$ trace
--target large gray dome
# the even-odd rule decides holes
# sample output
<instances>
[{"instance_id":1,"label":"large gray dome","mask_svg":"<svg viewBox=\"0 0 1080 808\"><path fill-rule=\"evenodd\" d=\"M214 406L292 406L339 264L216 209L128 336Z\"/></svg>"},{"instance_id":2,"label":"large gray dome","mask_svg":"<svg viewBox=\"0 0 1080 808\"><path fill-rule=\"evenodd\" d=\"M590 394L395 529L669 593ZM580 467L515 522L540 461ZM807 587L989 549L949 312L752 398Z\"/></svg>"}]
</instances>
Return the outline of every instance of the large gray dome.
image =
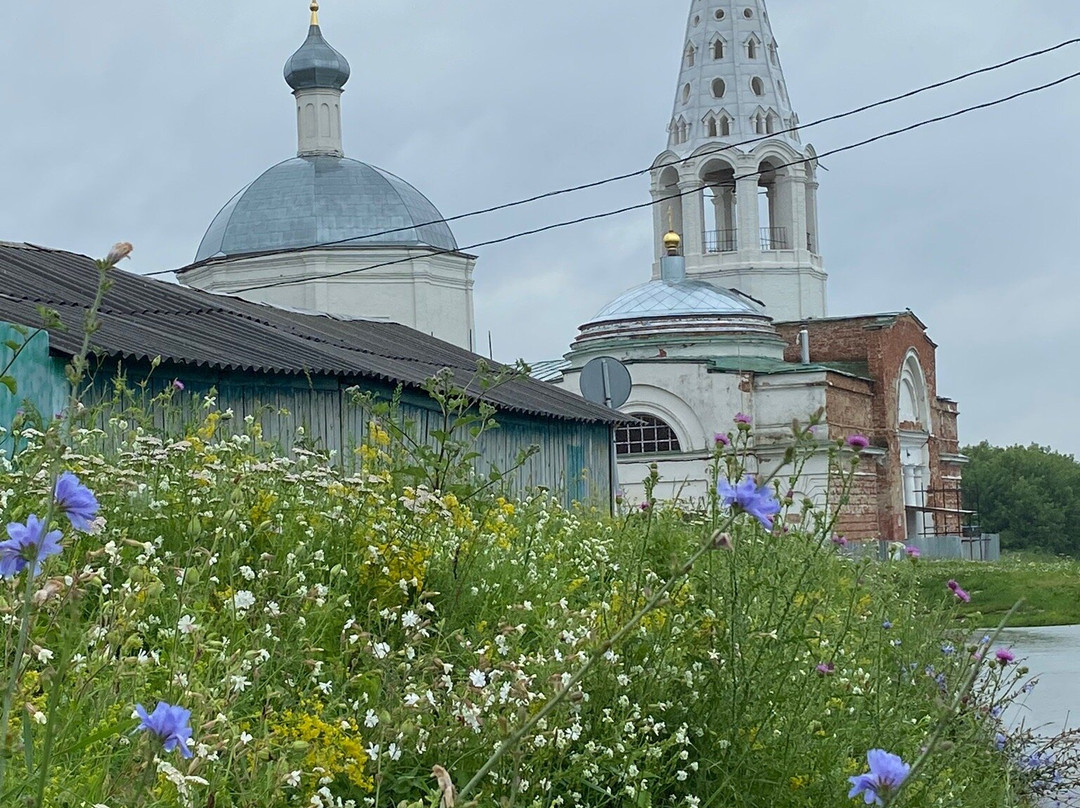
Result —
<instances>
[{"instance_id":1,"label":"large gray dome","mask_svg":"<svg viewBox=\"0 0 1080 808\"><path fill-rule=\"evenodd\" d=\"M367 164L346 158L319 155L293 158L275 165L231 199L213 220L199 247L195 263L212 258L312 247L324 244L337 247L371 246L375 245L422 246L454 251L459 248L451 231L434 205L420 192L399 177ZM389 230L398 231L369 238L363 236Z\"/></svg>"},{"instance_id":2,"label":"large gray dome","mask_svg":"<svg viewBox=\"0 0 1080 808\"><path fill-rule=\"evenodd\" d=\"M749 299L732 291L719 289L705 282L686 280L675 282L654 280L626 292L607 305L591 320L589 324L628 320L637 320L686 316L763 315L762 309Z\"/></svg>"}]
</instances>

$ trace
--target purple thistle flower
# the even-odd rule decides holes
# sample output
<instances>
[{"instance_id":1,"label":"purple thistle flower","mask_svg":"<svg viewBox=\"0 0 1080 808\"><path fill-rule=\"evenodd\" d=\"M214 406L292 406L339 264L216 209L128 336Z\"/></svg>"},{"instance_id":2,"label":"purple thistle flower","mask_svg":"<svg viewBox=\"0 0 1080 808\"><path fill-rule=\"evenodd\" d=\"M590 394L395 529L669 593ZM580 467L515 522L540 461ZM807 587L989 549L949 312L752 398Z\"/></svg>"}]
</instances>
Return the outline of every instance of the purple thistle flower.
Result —
<instances>
[{"instance_id":1,"label":"purple thistle flower","mask_svg":"<svg viewBox=\"0 0 1080 808\"><path fill-rule=\"evenodd\" d=\"M179 392L184 391L185 387L184 383L178 379L174 379L171 385L174 391Z\"/></svg>"},{"instance_id":2,"label":"purple thistle flower","mask_svg":"<svg viewBox=\"0 0 1080 808\"><path fill-rule=\"evenodd\" d=\"M193 731L189 725L190 711L179 706L175 706L159 701L152 713L148 714L141 704L136 705L135 710L142 722L135 730L147 730L161 741L166 752L179 748L183 758L190 758L194 756L188 746Z\"/></svg>"},{"instance_id":3,"label":"purple thistle flower","mask_svg":"<svg viewBox=\"0 0 1080 808\"><path fill-rule=\"evenodd\" d=\"M833 662L826 663L821 663L816 666L816 670L819 675L824 676L830 675L835 672L835 666Z\"/></svg>"},{"instance_id":4,"label":"purple thistle flower","mask_svg":"<svg viewBox=\"0 0 1080 808\"><path fill-rule=\"evenodd\" d=\"M1015 655L1008 649L1004 648L1000 648L994 653L997 660L1003 667L1009 663L1015 661Z\"/></svg>"},{"instance_id":5,"label":"purple thistle flower","mask_svg":"<svg viewBox=\"0 0 1080 808\"><path fill-rule=\"evenodd\" d=\"M55 497L57 505L67 516L73 527L78 531L89 532L93 520L99 508L99 504L96 498L89 488L81 484L78 477L70 472L64 472L57 481L55 489Z\"/></svg>"},{"instance_id":6,"label":"purple thistle flower","mask_svg":"<svg viewBox=\"0 0 1080 808\"><path fill-rule=\"evenodd\" d=\"M714 434L714 440L717 445L725 446L725 447L730 445L730 438L726 434L718 432Z\"/></svg>"},{"instance_id":7,"label":"purple thistle flower","mask_svg":"<svg viewBox=\"0 0 1080 808\"><path fill-rule=\"evenodd\" d=\"M758 488L753 477L747 476L736 486L732 486L730 482L725 479L718 480L717 491L725 507L736 506L757 519L767 531L771 531L773 527L773 517L782 510L772 491L764 487Z\"/></svg>"},{"instance_id":8,"label":"purple thistle flower","mask_svg":"<svg viewBox=\"0 0 1080 808\"><path fill-rule=\"evenodd\" d=\"M849 543L845 536L839 535L835 535L831 539L832 543L840 547L847 547Z\"/></svg>"},{"instance_id":9,"label":"purple thistle flower","mask_svg":"<svg viewBox=\"0 0 1080 808\"><path fill-rule=\"evenodd\" d=\"M733 421L741 427L744 426L748 426L752 424L752 417L739 411L734 417Z\"/></svg>"},{"instance_id":10,"label":"purple thistle flower","mask_svg":"<svg viewBox=\"0 0 1080 808\"><path fill-rule=\"evenodd\" d=\"M46 525L34 514L28 516L26 524L9 523L6 529L10 538L0 543L0 577L10 578L22 572L29 564L31 577L35 577L41 572L43 559L61 553L63 549L59 543L62 533L58 530L46 532Z\"/></svg>"},{"instance_id":11,"label":"purple thistle flower","mask_svg":"<svg viewBox=\"0 0 1080 808\"><path fill-rule=\"evenodd\" d=\"M858 450L866 449L870 445L870 441L864 436L859 434L855 434L848 437L846 440L847 445L852 448Z\"/></svg>"},{"instance_id":12,"label":"purple thistle flower","mask_svg":"<svg viewBox=\"0 0 1080 808\"><path fill-rule=\"evenodd\" d=\"M917 559L921 557L921 550L914 546L906 546L905 551L908 557L913 559Z\"/></svg>"},{"instance_id":13,"label":"purple thistle flower","mask_svg":"<svg viewBox=\"0 0 1080 808\"><path fill-rule=\"evenodd\" d=\"M969 593L968 593L954 580L950 579L947 583L947 587L952 591L957 598L965 602L970 602L971 598Z\"/></svg>"},{"instance_id":14,"label":"purple thistle flower","mask_svg":"<svg viewBox=\"0 0 1080 808\"><path fill-rule=\"evenodd\" d=\"M911 768L900 757L880 749L871 749L867 754L869 772L861 775L849 777L852 787L849 793L849 798L855 798L862 794L865 804L885 805L885 800L898 790L909 774Z\"/></svg>"}]
</instances>

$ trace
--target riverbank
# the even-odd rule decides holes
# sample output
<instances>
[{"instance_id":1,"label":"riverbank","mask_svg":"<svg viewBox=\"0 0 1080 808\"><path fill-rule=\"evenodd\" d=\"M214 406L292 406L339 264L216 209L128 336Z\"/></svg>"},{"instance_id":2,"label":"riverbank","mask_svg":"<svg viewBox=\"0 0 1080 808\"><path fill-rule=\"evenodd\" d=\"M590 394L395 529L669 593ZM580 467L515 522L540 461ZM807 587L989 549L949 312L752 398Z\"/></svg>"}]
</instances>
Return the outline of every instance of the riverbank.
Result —
<instances>
[{"instance_id":1,"label":"riverbank","mask_svg":"<svg viewBox=\"0 0 1080 808\"><path fill-rule=\"evenodd\" d=\"M971 602L962 606L963 614L977 618L980 614L988 626L997 623L1021 597L1024 602L1010 621L1010 627L1032 627L1066 625L1080 625L1080 561L1023 554L1011 554L994 564L953 561L919 561L918 566L921 591L928 604L953 596L944 589L944 581L955 578L972 596Z\"/></svg>"}]
</instances>

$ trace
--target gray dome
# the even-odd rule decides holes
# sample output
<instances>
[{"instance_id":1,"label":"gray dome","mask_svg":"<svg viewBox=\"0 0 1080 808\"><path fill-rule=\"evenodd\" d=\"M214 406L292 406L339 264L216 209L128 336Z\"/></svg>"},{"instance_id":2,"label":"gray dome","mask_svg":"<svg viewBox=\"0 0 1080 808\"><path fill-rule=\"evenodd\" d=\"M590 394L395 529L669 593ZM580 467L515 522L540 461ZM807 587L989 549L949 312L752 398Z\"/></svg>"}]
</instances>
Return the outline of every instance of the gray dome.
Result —
<instances>
[{"instance_id":1,"label":"gray dome","mask_svg":"<svg viewBox=\"0 0 1080 808\"><path fill-rule=\"evenodd\" d=\"M293 90L312 89L342 89L350 76L350 67L345 57L329 45L323 37L319 26L312 24L309 29L308 37L303 44L287 61L284 70L285 80Z\"/></svg>"},{"instance_id":2,"label":"gray dome","mask_svg":"<svg viewBox=\"0 0 1080 808\"><path fill-rule=\"evenodd\" d=\"M233 197L215 217L198 248L195 263L216 257L280 251L328 244L337 247L376 246L426 246L441 250L457 251L457 242L441 214L425 196L405 181L378 168L347 158L320 155L292 158L274 166ZM362 236L389 230L399 231L371 238Z\"/></svg>"},{"instance_id":3,"label":"gray dome","mask_svg":"<svg viewBox=\"0 0 1080 808\"><path fill-rule=\"evenodd\" d=\"M626 320L636 320L685 316L763 316L763 310L750 300L732 291L718 289L705 282L687 280L676 282L654 280L628 291L603 308L589 323L595 324Z\"/></svg>"}]
</instances>

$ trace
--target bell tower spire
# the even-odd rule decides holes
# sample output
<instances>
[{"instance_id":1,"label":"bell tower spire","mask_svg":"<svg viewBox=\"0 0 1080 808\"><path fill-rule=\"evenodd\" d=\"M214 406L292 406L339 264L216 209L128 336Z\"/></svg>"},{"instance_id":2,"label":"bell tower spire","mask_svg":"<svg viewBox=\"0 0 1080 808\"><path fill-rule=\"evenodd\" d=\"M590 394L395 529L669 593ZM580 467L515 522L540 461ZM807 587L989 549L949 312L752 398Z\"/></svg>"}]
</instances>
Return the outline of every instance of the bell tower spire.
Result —
<instances>
[{"instance_id":1,"label":"bell tower spire","mask_svg":"<svg viewBox=\"0 0 1080 808\"><path fill-rule=\"evenodd\" d=\"M673 227L683 234L688 277L741 291L766 303L766 313L778 322L826 316L826 277L818 243L816 163L812 146L803 144L797 128L799 120L792 106L765 0L691 0L672 117L668 125L668 149L656 159L652 173L656 251L655 277L659 277L665 234Z\"/></svg>"}]
</instances>

